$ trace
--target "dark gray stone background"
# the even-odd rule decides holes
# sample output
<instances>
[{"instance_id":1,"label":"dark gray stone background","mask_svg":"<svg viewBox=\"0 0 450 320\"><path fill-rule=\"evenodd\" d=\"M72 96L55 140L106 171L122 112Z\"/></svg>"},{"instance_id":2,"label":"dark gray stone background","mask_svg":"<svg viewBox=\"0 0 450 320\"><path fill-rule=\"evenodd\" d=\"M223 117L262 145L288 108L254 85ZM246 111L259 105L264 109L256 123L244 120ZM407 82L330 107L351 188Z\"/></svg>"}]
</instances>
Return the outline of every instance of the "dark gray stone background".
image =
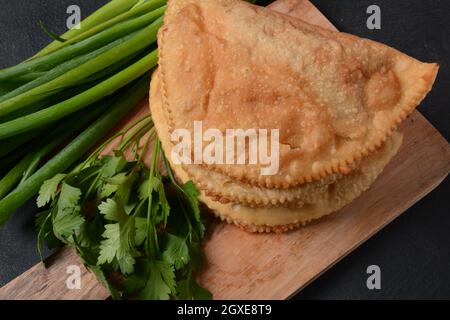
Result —
<instances>
[{"instance_id":1,"label":"dark gray stone background","mask_svg":"<svg viewBox=\"0 0 450 320\"><path fill-rule=\"evenodd\" d=\"M383 299L450 298L450 182L448 178L442 185L301 292L295 298L302 299ZM434 89L419 109L449 141L450 133L450 37L449 0L312 0L315 4L340 30L386 43L422 60L440 62L441 70ZM41 19L54 32L59 34L65 31L66 7L71 4L79 4L84 16L105 3L105 0L0 0L0 68L9 66L29 57L50 41L37 25ZM13 219L0 232L0 287L39 261L35 247L35 233L33 225L34 203L30 203L16 213ZM373 264L380 265L382 272L382 290L370 291L366 288L366 267ZM380 5L382 12L382 30L371 31L366 28L366 8L372 4ZM261 5L272 1L260 1Z\"/></svg>"}]
</instances>

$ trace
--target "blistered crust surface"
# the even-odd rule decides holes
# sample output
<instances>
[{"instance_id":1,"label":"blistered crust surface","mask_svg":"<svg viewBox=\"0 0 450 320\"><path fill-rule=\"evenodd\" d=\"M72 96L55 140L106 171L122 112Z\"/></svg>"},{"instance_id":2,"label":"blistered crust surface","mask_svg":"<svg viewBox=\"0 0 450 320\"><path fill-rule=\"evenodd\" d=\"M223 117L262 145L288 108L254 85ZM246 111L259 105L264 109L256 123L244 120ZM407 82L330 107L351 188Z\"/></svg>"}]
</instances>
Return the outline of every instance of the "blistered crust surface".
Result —
<instances>
[{"instance_id":1,"label":"blistered crust surface","mask_svg":"<svg viewBox=\"0 0 450 320\"><path fill-rule=\"evenodd\" d=\"M241 203L223 203L208 195L208 190L202 190L201 201L205 203L212 212L223 220L253 232L285 232L301 226L310 221L329 214L341 208L356 198L372 184L390 160L397 152L402 142L402 135L396 131L381 147L349 174L344 176L323 188L320 194L315 191L308 190L316 194L315 198L305 199L297 208L277 207L268 206L255 208ZM166 155L170 155L172 147L167 122L162 107L158 85L158 75L156 71L151 82L150 99L150 105L156 129ZM170 164L179 179L183 182L193 179L183 166ZM252 193L252 187L248 185L248 190L243 192ZM281 195L286 190L280 190ZM231 191L224 188L224 192ZM198 186L198 181L193 180Z\"/></svg>"},{"instance_id":2,"label":"blistered crust surface","mask_svg":"<svg viewBox=\"0 0 450 320\"><path fill-rule=\"evenodd\" d=\"M224 203L241 203L253 207L271 206L300 207L305 203L311 203L323 196L327 189L327 187L343 175L336 175L330 176L321 180L288 189L271 189L249 185L239 181L234 180L228 176L221 173L213 171L201 166L191 165L184 165L183 168L190 180L194 181L200 190L204 191L206 195L215 200ZM168 139L167 121L161 100L160 83L157 70L152 80L150 95L151 110L157 131L167 138L162 138L164 151L170 157L173 147L173 143Z\"/></svg>"},{"instance_id":3,"label":"blistered crust surface","mask_svg":"<svg viewBox=\"0 0 450 320\"><path fill-rule=\"evenodd\" d=\"M239 181L234 180L228 176L218 172L213 171L203 167L194 165L184 165L183 168L190 180L194 181L199 188L210 198L214 200L225 204L230 203L239 203L251 207L282 207L299 208L306 204L314 203L327 196L329 189L334 187L335 183L345 176L341 174L329 176L320 180L287 189L271 189L249 185ZM152 81L152 87L150 95L152 113L158 132L167 132L167 120L163 108L161 98L158 71L156 71ZM173 143L169 142L168 133L165 133L166 138L162 138L165 152L170 157L173 147ZM358 166L367 166L377 161L377 155L372 156L364 159ZM382 152L378 150L374 153Z\"/></svg>"},{"instance_id":4,"label":"blistered crust surface","mask_svg":"<svg viewBox=\"0 0 450 320\"><path fill-rule=\"evenodd\" d=\"M425 64L384 45L346 34L329 31L281 14L237 0L171 0L164 24L159 33L160 63L164 107L167 111L170 129L185 128L192 130L194 120L203 121L203 129L217 128L223 131L235 128L244 129L280 129L280 172L273 176L261 176L259 165L211 165L207 167L246 183L267 188L288 188L338 173L348 173L351 164L362 159L377 148L389 137L399 124L420 102L432 87L438 68L437 64Z\"/></svg>"}]
</instances>

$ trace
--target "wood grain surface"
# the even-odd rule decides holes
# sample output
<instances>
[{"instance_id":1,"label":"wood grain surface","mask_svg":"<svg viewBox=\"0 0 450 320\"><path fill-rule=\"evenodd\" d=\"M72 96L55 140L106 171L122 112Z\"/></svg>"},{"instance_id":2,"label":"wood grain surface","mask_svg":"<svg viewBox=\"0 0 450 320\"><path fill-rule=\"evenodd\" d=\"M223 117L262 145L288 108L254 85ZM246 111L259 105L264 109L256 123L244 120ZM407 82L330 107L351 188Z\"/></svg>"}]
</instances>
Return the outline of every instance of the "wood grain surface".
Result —
<instances>
[{"instance_id":1,"label":"wood grain surface","mask_svg":"<svg viewBox=\"0 0 450 320\"><path fill-rule=\"evenodd\" d=\"M272 234L249 234L233 226L215 222L209 228L204 247L206 259L204 267L198 277L200 282L212 292L215 299L285 299L290 297L344 257L440 184L450 171L450 146L435 128L418 112L414 112L402 125L401 130L405 136L404 144L397 155L370 189L348 206L332 215L291 233L278 235ZM97 282L94 275L84 268L73 250L64 249L51 259L49 268L45 269L41 264L36 265L0 289L0 299L106 299L109 293ZM272 9L301 18L309 22L328 28L334 28L328 20L307 0L279 0L271 5ZM67 289L68 266L80 266L81 276L81 288L72 290ZM132 118L147 111L149 106L144 103Z\"/></svg>"}]
</instances>

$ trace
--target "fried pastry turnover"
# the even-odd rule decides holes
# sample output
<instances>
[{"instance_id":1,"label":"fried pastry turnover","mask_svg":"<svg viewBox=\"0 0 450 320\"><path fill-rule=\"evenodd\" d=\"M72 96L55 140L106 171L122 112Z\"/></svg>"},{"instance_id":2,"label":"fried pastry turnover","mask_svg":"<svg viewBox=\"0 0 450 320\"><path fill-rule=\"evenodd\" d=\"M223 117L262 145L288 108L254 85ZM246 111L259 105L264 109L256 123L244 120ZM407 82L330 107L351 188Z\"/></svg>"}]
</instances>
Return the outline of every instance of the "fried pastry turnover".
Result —
<instances>
[{"instance_id":1,"label":"fried pastry turnover","mask_svg":"<svg viewBox=\"0 0 450 320\"><path fill-rule=\"evenodd\" d=\"M353 200L369 187L398 150L402 141L402 135L396 131L399 125L416 107L431 89L438 71L438 64L423 63L383 44L342 33L327 30L279 13L238 0L169 0L164 23L158 34L159 56L159 69L152 81L150 106L158 133L166 154L170 154L173 144L169 136L175 129L182 128L193 133L195 121L201 121L205 130L217 129L225 136L227 128L253 129L251 128L279 129L279 171L275 175L261 176L261 164L170 164L181 181L193 180L202 192L202 200L217 216L253 231L285 231L335 211Z\"/></svg>"},{"instance_id":2,"label":"fried pastry turnover","mask_svg":"<svg viewBox=\"0 0 450 320\"><path fill-rule=\"evenodd\" d=\"M396 131L379 149L362 161L358 165L351 173L330 179L318 186L316 182L309 183L290 189L266 189L228 180L224 182L228 177L212 171L208 173L203 167L175 165L171 161L171 166L177 177L184 183L190 180L194 181L201 190L201 200L215 215L223 220L237 225L249 231L256 232L285 232L293 229L338 210L356 198L363 192L367 190L401 146L403 135ZM165 154L170 155L173 148L170 135L167 115L162 104L159 75L156 71L151 82L150 99L150 106L155 126ZM270 197L272 204L260 199L265 204L255 206L253 201L259 198L263 199L271 192ZM212 196L207 186L217 185L216 196ZM281 200L290 197L300 196L300 198L286 206L289 201ZM229 196L228 201L219 201L225 195ZM247 201L242 201L242 193L246 193ZM210 185L204 181L211 181Z\"/></svg>"}]
</instances>

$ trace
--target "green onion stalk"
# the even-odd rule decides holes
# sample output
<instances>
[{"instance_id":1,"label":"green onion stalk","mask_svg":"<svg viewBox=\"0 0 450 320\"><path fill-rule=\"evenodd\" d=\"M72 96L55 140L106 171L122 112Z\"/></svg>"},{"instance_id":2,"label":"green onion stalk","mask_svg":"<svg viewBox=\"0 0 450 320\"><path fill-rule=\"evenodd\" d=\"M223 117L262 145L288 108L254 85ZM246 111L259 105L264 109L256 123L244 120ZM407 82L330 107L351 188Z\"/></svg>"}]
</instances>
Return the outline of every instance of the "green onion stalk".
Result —
<instances>
[{"instance_id":1,"label":"green onion stalk","mask_svg":"<svg viewBox=\"0 0 450 320\"><path fill-rule=\"evenodd\" d=\"M135 79L146 73L156 66L158 56L157 49L134 64L106 80L84 92L69 99L55 105L31 114L2 124L0 124L0 139L3 139L32 130L60 119L76 111L86 107L92 103L99 100L104 97L109 95Z\"/></svg>"},{"instance_id":2,"label":"green onion stalk","mask_svg":"<svg viewBox=\"0 0 450 320\"><path fill-rule=\"evenodd\" d=\"M131 9L139 0L113 0L108 3L96 11L81 22L80 28L74 28L63 34L61 38L68 40L73 38L91 29L100 24L110 20L127 11ZM56 50L60 48L62 42L54 41L39 52L35 57L44 56L51 52Z\"/></svg>"},{"instance_id":3,"label":"green onion stalk","mask_svg":"<svg viewBox=\"0 0 450 320\"><path fill-rule=\"evenodd\" d=\"M100 140L113 124L120 120L148 91L148 74L157 64L158 52L155 46L157 33L162 24L167 0L113 0L82 21L79 29L73 29L60 36L53 35L46 27L41 28L55 40L31 58L15 66L0 70L0 224L6 222L13 212L36 194L43 181L77 163L78 159L87 151L87 146ZM45 159L66 144L68 145L46 163Z\"/></svg>"},{"instance_id":4,"label":"green onion stalk","mask_svg":"<svg viewBox=\"0 0 450 320\"><path fill-rule=\"evenodd\" d=\"M26 154L0 181L0 200L20 181L22 183L27 179L35 172L43 158L53 151L59 146L74 136L100 115L112 101L107 100L98 106L91 112L87 114L82 114L79 112L75 114L66 121L72 125L68 126L65 122L61 124L48 135L45 140L39 143Z\"/></svg>"},{"instance_id":5,"label":"green onion stalk","mask_svg":"<svg viewBox=\"0 0 450 320\"><path fill-rule=\"evenodd\" d=\"M63 42L55 41L33 57L36 58L44 56L50 53L73 44L79 42L115 25L146 13L154 11L154 14L162 14L165 9L166 0L154 0L152 1L147 1L132 8L128 11L126 11L108 20L104 21L104 15L102 14L93 17L89 17L81 23L81 29L74 29L61 36L65 41ZM101 21L98 17L102 17ZM104 10L103 8L98 11ZM138 1L132 1L136 3ZM126 7L129 6L130 2Z\"/></svg>"},{"instance_id":6,"label":"green onion stalk","mask_svg":"<svg viewBox=\"0 0 450 320\"><path fill-rule=\"evenodd\" d=\"M75 163L115 126L115 125L145 97L148 92L149 82L150 76L146 74L138 80L128 89L119 96L115 103L112 104L104 114L38 170L15 189L0 201L0 225L4 224L16 210L22 206L27 201L37 194L42 183L57 174L65 171Z\"/></svg>"},{"instance_id":7,"label":"green onion stalk","mask_svg":"<svg viewBox=\"0 0 450 320\"><path fill-rule=\"evenodd\" d=\"M165 10L165 6L142 16L113 26L91 37L70 46L64 47L47 55L29 60L16 66L1 70L0 71L0 81L4 81L31 72L47 71L52 68L64 62L73 58L93 51L123 36L136 31L155 20L156 18L161 17Z\"/></svg>"},{"instance_id":8,"label":"green onion stalk","mask_svg":"<svg viewBox=\"0 0 450 320\"><path fill-rule=\"evenodd\" d=\"M119 44L111 43L115 46L101 49L101 53L93 52L94 57L77 67L71 69L72 62L69 67L63 66L55 73L61 74L52 80L34 88L0 103L0 116L7 114L28 105L39 101L51 95L65 87L69 87L77 84L84 79L108 67L126 57L148 46L156 41L156 35L158 30L162 24L162 18L158 18L155 22L132 36L121 40Z\"/></svg>"}]
</instances>

